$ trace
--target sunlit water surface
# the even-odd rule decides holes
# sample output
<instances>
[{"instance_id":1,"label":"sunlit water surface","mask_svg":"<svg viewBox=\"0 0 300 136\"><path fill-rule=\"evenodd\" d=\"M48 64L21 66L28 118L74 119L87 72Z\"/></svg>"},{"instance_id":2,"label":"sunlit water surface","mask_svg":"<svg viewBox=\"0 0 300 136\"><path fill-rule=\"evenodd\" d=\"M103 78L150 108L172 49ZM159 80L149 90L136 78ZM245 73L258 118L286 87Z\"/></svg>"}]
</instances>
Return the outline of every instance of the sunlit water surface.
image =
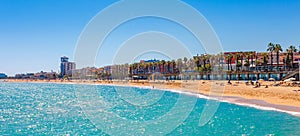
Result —
<instances>
[{"instance_id":1,"label":"sunlit water surface","mask_svg":"<svg viewBox=\"0 0 300 136\"><path fill-rule=\"evenodd\" d=\"M87 117L78 100L74 88L79 88L89 90L90 85L53 84L39 83L0 83L0 135L108 135L98 127ZM272 111L267 111L221 102L217 111L209 122L203 126L198 125L201 112L207 99L198 98L193 110L189 115L187 119L180 124L168 135L300 135L300 118L284 113ZM151 105L141 108L126 102L119 98L114 87L110 86L97 86L93 85L93 89L99 90L100 93L96 94L108 100L118 99L119 105L114 107L112 111L129 120L144 121L155 119L169 111L174 105L179 96L179 93L169 92L165 92L159 101ZM143 96L152 89L132 88ZM128 89L123 87L118 87L124 89ZM196 96L188 96L193 98Z\"/></svg>"}]
</instances>

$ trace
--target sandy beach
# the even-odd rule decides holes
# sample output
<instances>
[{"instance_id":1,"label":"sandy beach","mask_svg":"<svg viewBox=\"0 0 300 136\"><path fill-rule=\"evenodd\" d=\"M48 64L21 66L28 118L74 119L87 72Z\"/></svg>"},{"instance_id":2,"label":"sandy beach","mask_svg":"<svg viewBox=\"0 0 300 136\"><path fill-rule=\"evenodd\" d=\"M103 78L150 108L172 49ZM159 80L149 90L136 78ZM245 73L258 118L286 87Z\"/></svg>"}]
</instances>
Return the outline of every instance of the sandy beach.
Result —
<instances>
[{"instance_id":1,"label":"sandy beach","mask_svg":"<svg viewBox=\"0 0 300 136\"><path fill-rule=\"evenodd\" d=\"M233 103L244 104L248 104L260 106L265 107L270 107L285 111L297 112L300 113L300 94L299 87L288 87L285 85L289 83L282 84L279 87L280 82L261 82L261 87L255 88L250 84L247 85L245 81L233 81L229 84L225 81L210 81L206 80L184 81L93 81L83 80L79 81L57 80L10 80L6 80L6 82L35 82L66 83L91 84L107 84L114 85L137 86L142 86L159 89L169 89L194 93L202 94L207 96L209 95L216 98L224 101L228 101Z\"/></svg>"}]
</instances>

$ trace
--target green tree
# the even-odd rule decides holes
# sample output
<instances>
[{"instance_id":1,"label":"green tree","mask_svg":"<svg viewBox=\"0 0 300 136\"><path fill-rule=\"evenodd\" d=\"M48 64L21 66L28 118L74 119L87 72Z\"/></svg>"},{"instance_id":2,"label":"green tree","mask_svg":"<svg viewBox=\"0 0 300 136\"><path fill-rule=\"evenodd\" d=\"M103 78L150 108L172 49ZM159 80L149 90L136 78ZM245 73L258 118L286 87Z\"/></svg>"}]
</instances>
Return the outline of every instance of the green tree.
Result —
<instances>
[{"instance_id":1,"label":"green tree","mask_svg":"<svg viewBox=\"0 0 300 136\"><path fill-rule=\"evenodd\" d=\"M240 56L241 67L240 65L241 69L242 71L243 69L243 62L245 55L245 53L243 52L239 52Z\"/></svg>"},{"instance_id":2,"label":"green tree","mask_svg":"<svg viewBox=\"0 0 300 136\"><path fill-rule=\"evenodd\" d=\"M268 45L267 51L271 52L270 53L271 59L271 72L273 69L273 53L275 49L275 45L274 44L270 42Z\"/></svg>"},{"instance_id":3,"label":"green tree","mask_svg":"<svg viewBox=\"0 0 300 136\"><path fill-rule=\"evenodd\" d=\"M238 67L240 57L240 53L236 53L235 55L234 53L234 58L236 61L236 71L239 71L239 68L240 64Z\"/></svg>"},{"instance_id":4,"label":"green tree","mask_svg":"<svg viewBox=\"0 0 300 136\"><path fill-rule=\"evenodd\" d=\"M254 53L256 52L251 52L250 51L249 56L251 60L251 65L253 68L254 64L253 65L254 61L253 61L255 56L258 56Z\"/></svg>"},{"instance_id":5,"label":"green tree","mask_svg":"<svg viewBox=\"0 0 300 136\"><path fill-rule=\"evenodd\" d=\"M291 61L290 66L293 70L294 66L293 64L294 58L294 53L298 51L297 50L295 46L292 45L288 47L287 51L290 56L291 56Z\"/></svg>"},{"instance_id":6,"label":"green tree","mask_svg":"<svg viewBox=\"0 0 300 136\"><path fill-rule=\"evenodd\" d=\"M198 55L194 57L194 63L195 61L197 72L201 66L200 60Z\"/></svg>"},{"instance_id":7,"label":"green tree","mask_svg":"<svg viewBox=\"0 0 300 136\"><path fill-rule=\"evenodd\" d=\"M207 54L203 54L205 55L201 55L201 59L203 63L204 69L205 72L207 70L206 63L207 65L208 55Z\"/></svg>"},{"instance_id":8,"label":"green tree","mask_svg":"<svg viewBox=\"0 0 300 136\"><path fill-rule=\"evenodd\" d=\"M276 51L276 55L277 67L277 71L279 71L279 61L280 57L279 59L280 55L280 52L283 51L281 45L280 44L276 44L274 50L275 53Z\"/></svg>"},{"instance_id":9,"label":"green tree","mask_svg":"<svg viewBox=\"0 0 300 136\"><path fill-rule=\"evenodd\" d=\"M291 68L291 61L290 54L291 50L287 49L286 48L287 53L285 57L285 62L284 63L287 68L288 66L288 70L292 69ZM285 70L286 70L286 69L285 68Z\"/></svg>"},{"instance_id":10,"label":"green tree","mask_svg":"<svg viewBox=\"0 0 300 136\"><path fill-rule=\"evenodd\" d=\"M231 53L229 54L228 54L225 56L226 58L228 69L228 71L232 71L232 65L231 67L232 59L233 57Z\"/></svg>"},{"instance_id":11,"label":"green tree","mask_svg":"<svg viewBox=\"0 0 300 136\"><path fill-rule=\"evenodd\" d=\"M268 61L268 53L263 53L263 62L264 70L266 70L266 68Z\"/></svg>"}]
</instances>

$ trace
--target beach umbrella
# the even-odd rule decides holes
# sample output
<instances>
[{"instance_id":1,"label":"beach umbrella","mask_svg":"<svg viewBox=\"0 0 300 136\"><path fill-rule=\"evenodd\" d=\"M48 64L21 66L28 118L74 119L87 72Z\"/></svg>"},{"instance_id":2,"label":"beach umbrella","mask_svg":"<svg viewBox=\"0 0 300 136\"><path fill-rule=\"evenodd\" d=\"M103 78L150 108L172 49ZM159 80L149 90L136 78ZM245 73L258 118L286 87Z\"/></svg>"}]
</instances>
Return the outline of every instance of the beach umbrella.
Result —
<instances>
[{"instance_id":1,"label":"beach umbrella","mask_svg":"<svg viewBox=\"0 0 300 136\"><path fill-rule=\"evenodd\" d=\"M285 79L287 80L283 80L286 82L292 81L289 79Z\"/></svg>"},{"instance_id":2,"label":"beach umbrella","mask_svg":"<svg viewBox=\"0 0 300 136\"><path fill-rule=\"evenodd\" d=\"M273 78L269 78L269 81L275 81L275 79Z\"/></svg>"},{"instance_id":3,"label":"beach umbrella","mask_svg":"<svg viewBox=\"0 0 300 136\"><path fill-rule=\"evenodd\" d=\"M296 81L296 78L289 78L290 81Z\"/></svg>"},{"instance_id":4,"label":"beach umbrella","mask_svg":"<svg viewBox=\"0 0 300 136\"><path fill-rule=\"evenodd\" d=\"M259 79L257 82L261 84L266 80L263 79Z\"/></svg>"}]
</instances>

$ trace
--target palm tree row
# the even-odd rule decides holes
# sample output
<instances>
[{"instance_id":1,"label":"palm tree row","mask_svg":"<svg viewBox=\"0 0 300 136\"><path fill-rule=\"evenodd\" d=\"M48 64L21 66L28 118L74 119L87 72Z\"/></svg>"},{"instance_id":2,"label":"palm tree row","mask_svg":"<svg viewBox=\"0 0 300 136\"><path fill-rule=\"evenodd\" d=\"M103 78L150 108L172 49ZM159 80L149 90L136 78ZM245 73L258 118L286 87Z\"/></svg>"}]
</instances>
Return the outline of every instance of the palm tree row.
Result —
<instances>
[{"instance_id":1,"label":"palm tree row","mask_svg":"<svg viewBox=\"0 0 300 136\"><path fill-rule=\"evenodd\" d=\"M185 58L169 61L162 60L160 61L156 61L144 62L122 65L116 67L114 73L97 73L98 78L105 78L111 75L116 75L116 77L125 77L129 74L130 75L147 75L152 74L157 72L163 74L173 75L177 75L181 73L190 72L208 74L214 71L221 71L226 70L231 72L254 71L261 71L259 70L267 71L271 71L275 70L279 71L282 70L280 64L284 64L284 70L294 70L295 67L294 62L294 54L298 51L295 46L291 45L283 53L283 49L280 44L269 43L267 46L267 52L262 53L250 52L244 52L220 53L215 55L209 54L204 54L199 56L195 56L189 59L185 57ZM283 56L283 61L280 62L282 54ZM276 62L276 66L274 68L274 62ZM223 64L228 65L224 67L223 68Z\"/></svg>"},{"instance_id":2,"label":"palm tree row","mask_svg":"<svg viewBox=\"0 0 300 136\"><path fill-rule=\"evenodd\" d=\"M235 60L234 64L235 63L236 64L235 71L250 71L250 67L253 66L254 66L254 62L255 52L236 52L234 53L229 53L225 55L225 59L227 64L227 70L230 71L234 71L232 67L233 60Z\"/></svg>"},{"instance_id":3,"label":"palm tree row","mask_svg":"<svg viewBox=\"0 0 300 136\"><path fill-rule=\"evenodd\" d=\"M268 51L270 52L271 60L270 59L271 65L271 72L273 69L273 53L276 53L277 71L279 71L279 63L280 59L279 61L280 52L284 51L283 50L280 44L277 44L269 43L268 46L267 52ZM294 53L298 52L297 51L296 47L292 45L290 46L286 49L286 51L287 53L284 59L284 62L285 66L289 68L289 70L292 69L294 69Z\"/></svg>"},{"instance_id":4,"label":"palm tree row","mask_svg":"<svg viewBox=\"0 0 300 136\"><path fill-rule=\"evenodd\" d=\"M225 61L227 65L227 71L258 71L259 66L264 71L274 71L274 59L276 56L276 70L280 72L280 55L283 51L283 50L280 44L269 43L267 46L267 50L269 53L266 52L259 55L254 51L250 52L237 52L224 54L222 53L216 55L204 54L199 56L197 55L190 59L187 58L179 59L176 61L166 61L164 60L156 62L144 63L134 63L129 66L129 72L131 75L144 74L149 74L157 72L164 74L178 74L182 72L190 71L199 72L197 73L210 72L216 70L223 70L223 65ZM284 61L284 65L290 70L295 68L293 61L294 59L294 53L298 51L295 47L291 45L286 51ZM235 64L235 68L234 70L232 64ZM214 68L218 65L218 69ZM260 56L260 58L257 57Z\"/></svg>"},{"instance_id":5,"label":"palm tree row","mask_svg":"<svg viewBox=\"0 0 300 136\"><path fill-rule=\"evenodd\" d=\"M178 69L177 69L175 60L169 61L162 60L162 61L153 62L149 62L145 63L144 62L140 63L135 63L130 65L129 68L129 74L133 75L142 74L151 74L157 72L164 74L174 74L178 73Z\"/></svg>"}]
</instances>

